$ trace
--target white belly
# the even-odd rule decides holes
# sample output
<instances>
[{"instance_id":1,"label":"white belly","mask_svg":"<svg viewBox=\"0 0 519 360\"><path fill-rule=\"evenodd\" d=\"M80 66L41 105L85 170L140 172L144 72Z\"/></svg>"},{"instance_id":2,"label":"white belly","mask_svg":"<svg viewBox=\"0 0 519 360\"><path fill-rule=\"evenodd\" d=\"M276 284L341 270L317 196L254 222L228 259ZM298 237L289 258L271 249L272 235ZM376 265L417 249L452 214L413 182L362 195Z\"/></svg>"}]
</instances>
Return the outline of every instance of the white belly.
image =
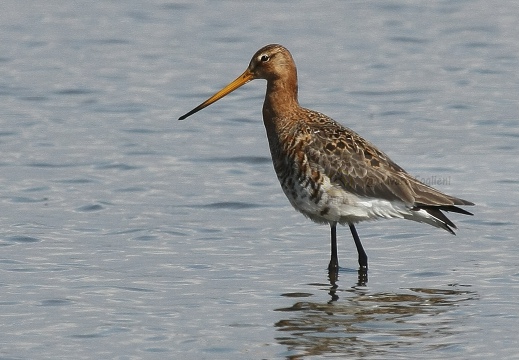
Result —
<instances>
[{"instance_id":1,"label":"white belly","mask_svg":"<svg viewBox=\"0 0 519 360\"><path fill-rule=\"evenodd\" d=\"M322 189L318 197L312 197L310 192L306 191L298 192L296 197L294 192L285 192L290 202L294 208L313 220L320 223L354 223L381 218L402 218L411 215L411 210L402 202L392 202L381 199L362 197L349 193L341 189L335 189L331 188L326 189Z\"/></svg>"},{"instance_id":2,"label":"white belly","mask_svg":"<svg viewBox=\"0 0 519 360\"><path fill-rule=\"evenodd\" d=\"M414 209L400 201L390 201L382 199L358 196L332 185L325 181L319 192L319 196L312 196L312 189L305 189L300 187L298 192L291 189L287 190L283 189L293 207L315 222L320 223L329 223L352 224L364 221L380 219L400 218L420 222L427 223L436 227L444 228L444 223L432 216L423 209Z\"/></svg>"}]
</instances>

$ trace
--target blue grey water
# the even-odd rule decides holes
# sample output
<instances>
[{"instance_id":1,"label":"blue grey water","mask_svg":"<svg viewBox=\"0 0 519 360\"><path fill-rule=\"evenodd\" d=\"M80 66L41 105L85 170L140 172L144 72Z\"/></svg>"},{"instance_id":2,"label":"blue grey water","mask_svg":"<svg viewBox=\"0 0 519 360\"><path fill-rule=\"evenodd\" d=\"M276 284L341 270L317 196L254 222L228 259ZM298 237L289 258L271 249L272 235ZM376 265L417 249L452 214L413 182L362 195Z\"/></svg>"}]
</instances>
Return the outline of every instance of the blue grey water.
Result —
<instances>
[{"instance_id":1,"label":"blue grey water","mask_svg":"<svg viewBox=\"0 0 519 360\"><path fill-rule=\"evenodd\" d=\"M519 205L519 8L516 1L348 1L323 3L312 1L17 1L7 0L0 7L0 359L329 359L333 358L400 359L519 359ZM182 123L176 119L242 73L255 50L268 43L281 43L291 50L298 66L301 104L325 113L366 137L412 174L443 191L477 203L474 217L450 214L459 229L456 236L426 225L398 220L359 224L358 229L371 262L367 286L357 286L356 251L347 227L338 229L341 271L336 289L329 284L326 268L329 257L329 228L312 223L293 210L284 196L273 171L261 117L265 81L254 81Z\"/></svg>"}]
</instances>

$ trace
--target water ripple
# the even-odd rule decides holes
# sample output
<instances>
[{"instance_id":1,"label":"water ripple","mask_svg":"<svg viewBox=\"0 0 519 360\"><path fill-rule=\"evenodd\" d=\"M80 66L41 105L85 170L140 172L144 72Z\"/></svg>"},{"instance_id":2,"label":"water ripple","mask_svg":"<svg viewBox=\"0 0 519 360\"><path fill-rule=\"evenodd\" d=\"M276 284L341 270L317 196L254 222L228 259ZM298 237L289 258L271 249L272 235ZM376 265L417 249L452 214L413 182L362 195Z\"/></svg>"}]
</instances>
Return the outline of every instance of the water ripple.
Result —
<instances>
[{"instance_id":1,"label":"water ripple","mask_svg":"<svg viewBox=\"0 0 519 360\"><path fill-rule=\"evenodd\" d=\"M276 338L279 343L287 346L291 358L332 355L343 357L361 357L371 353L380 356L391 356L391 349L420 347L425 340L429 347L433 346L437 349L446 348L456 344L452 339L452 335L465 331L456 320L440 314L456 309L455 306L479 298L475 292L466 290L446 289L411 288L406 291L391 293L359 293L339 303L335 302L324 303L299 301L287 308L278 308L276 311L294 315L276 322L276 326L280 333ZM441 318L441 321L435 322L434 318Z\"/></svg>"},{"instance_id":2,"label":"water ripple","mask_svg":"<svg viewBox=\"0 0 519 360\"><path fill-rule=\"evenodd\" d=\"M189 207L193 207L204 208L210 209L231 210L237 210L266 207L265 206L265 205L250 203L242 202L214 202L216 203L212 203L203 205L193 205Z\"/></svg>"}]
</instances>

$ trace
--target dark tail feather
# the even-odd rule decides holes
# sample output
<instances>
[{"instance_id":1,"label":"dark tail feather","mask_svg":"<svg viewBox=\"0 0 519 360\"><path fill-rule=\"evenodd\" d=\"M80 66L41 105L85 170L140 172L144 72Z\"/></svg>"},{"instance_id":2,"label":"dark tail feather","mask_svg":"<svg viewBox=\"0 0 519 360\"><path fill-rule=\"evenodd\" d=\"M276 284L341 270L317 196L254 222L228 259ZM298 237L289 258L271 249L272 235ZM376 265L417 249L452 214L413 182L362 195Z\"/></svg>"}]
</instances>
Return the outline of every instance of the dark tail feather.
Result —
<instances>
[{"instance_id":1,"label":"dark tail feather","mask_svg":"<svg viewBox=\"0 0 519 360\"><path fill-rule=\"evenodd\" d=\"M473 214L465 210L455 206L451 205L438 206L422 205L415 205L414 210L422 209L434 217L444 224L444 229L455 235L453 229L457 229L456 225L451 221L447 217L442 211L450 212L454 212L466 215L473 215Z\"/></svg>"},{"instance_id":2,"label":"dark tail feather","mask_svg":"<svg viewBox=\"0 0 519 360\"><path fill-rule=\"evenodd\" d=\"M473 213L469 212L468 211L453 205L441 205L437 206L431 205L424 205L416 204L414 208L417 209L423 209L429 212L429 209L441 210L444 211L457 212L458 214L469 215L474 215Z\"/></svg>"}]
</instances>

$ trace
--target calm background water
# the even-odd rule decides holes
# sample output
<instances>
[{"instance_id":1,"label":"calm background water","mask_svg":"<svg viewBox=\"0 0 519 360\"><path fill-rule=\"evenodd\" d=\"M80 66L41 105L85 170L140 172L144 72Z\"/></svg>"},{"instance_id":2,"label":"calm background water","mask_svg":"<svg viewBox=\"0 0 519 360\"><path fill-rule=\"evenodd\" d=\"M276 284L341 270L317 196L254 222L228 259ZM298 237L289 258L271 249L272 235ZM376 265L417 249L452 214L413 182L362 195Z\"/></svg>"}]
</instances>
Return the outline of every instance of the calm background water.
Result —
<instances>
[{"instance_id":1,"label":"calm background water","mask_svg":"<svg viewBox=\"0 0 519 360\"><path fill-rule=\"evenodd\" d=\"M299 359L348 358L519 359L519 247L518 236L519 194L519 8L516 1L346 1L334 3L262 1L205 1L168 2L158 1L31 1L4 1L0 7L0 229L0 359ZM362 224L357 227L370 259L369 283L364 287L356 286L356 253L348 228L339 228L339 255L342 268L336 290L329 285L326 270L329 254L329 228L311 223L290 208L274 175L261 118L264 81L255 81L182 123L176 119L243 72L256 49L272 41L289 47L299 67L301 104L325 113L370 139L413 175L447 192L478 203L473 217L451 215L459 227L458 236L425 225L398 220Z\"/></svg>"}]
</instances>

